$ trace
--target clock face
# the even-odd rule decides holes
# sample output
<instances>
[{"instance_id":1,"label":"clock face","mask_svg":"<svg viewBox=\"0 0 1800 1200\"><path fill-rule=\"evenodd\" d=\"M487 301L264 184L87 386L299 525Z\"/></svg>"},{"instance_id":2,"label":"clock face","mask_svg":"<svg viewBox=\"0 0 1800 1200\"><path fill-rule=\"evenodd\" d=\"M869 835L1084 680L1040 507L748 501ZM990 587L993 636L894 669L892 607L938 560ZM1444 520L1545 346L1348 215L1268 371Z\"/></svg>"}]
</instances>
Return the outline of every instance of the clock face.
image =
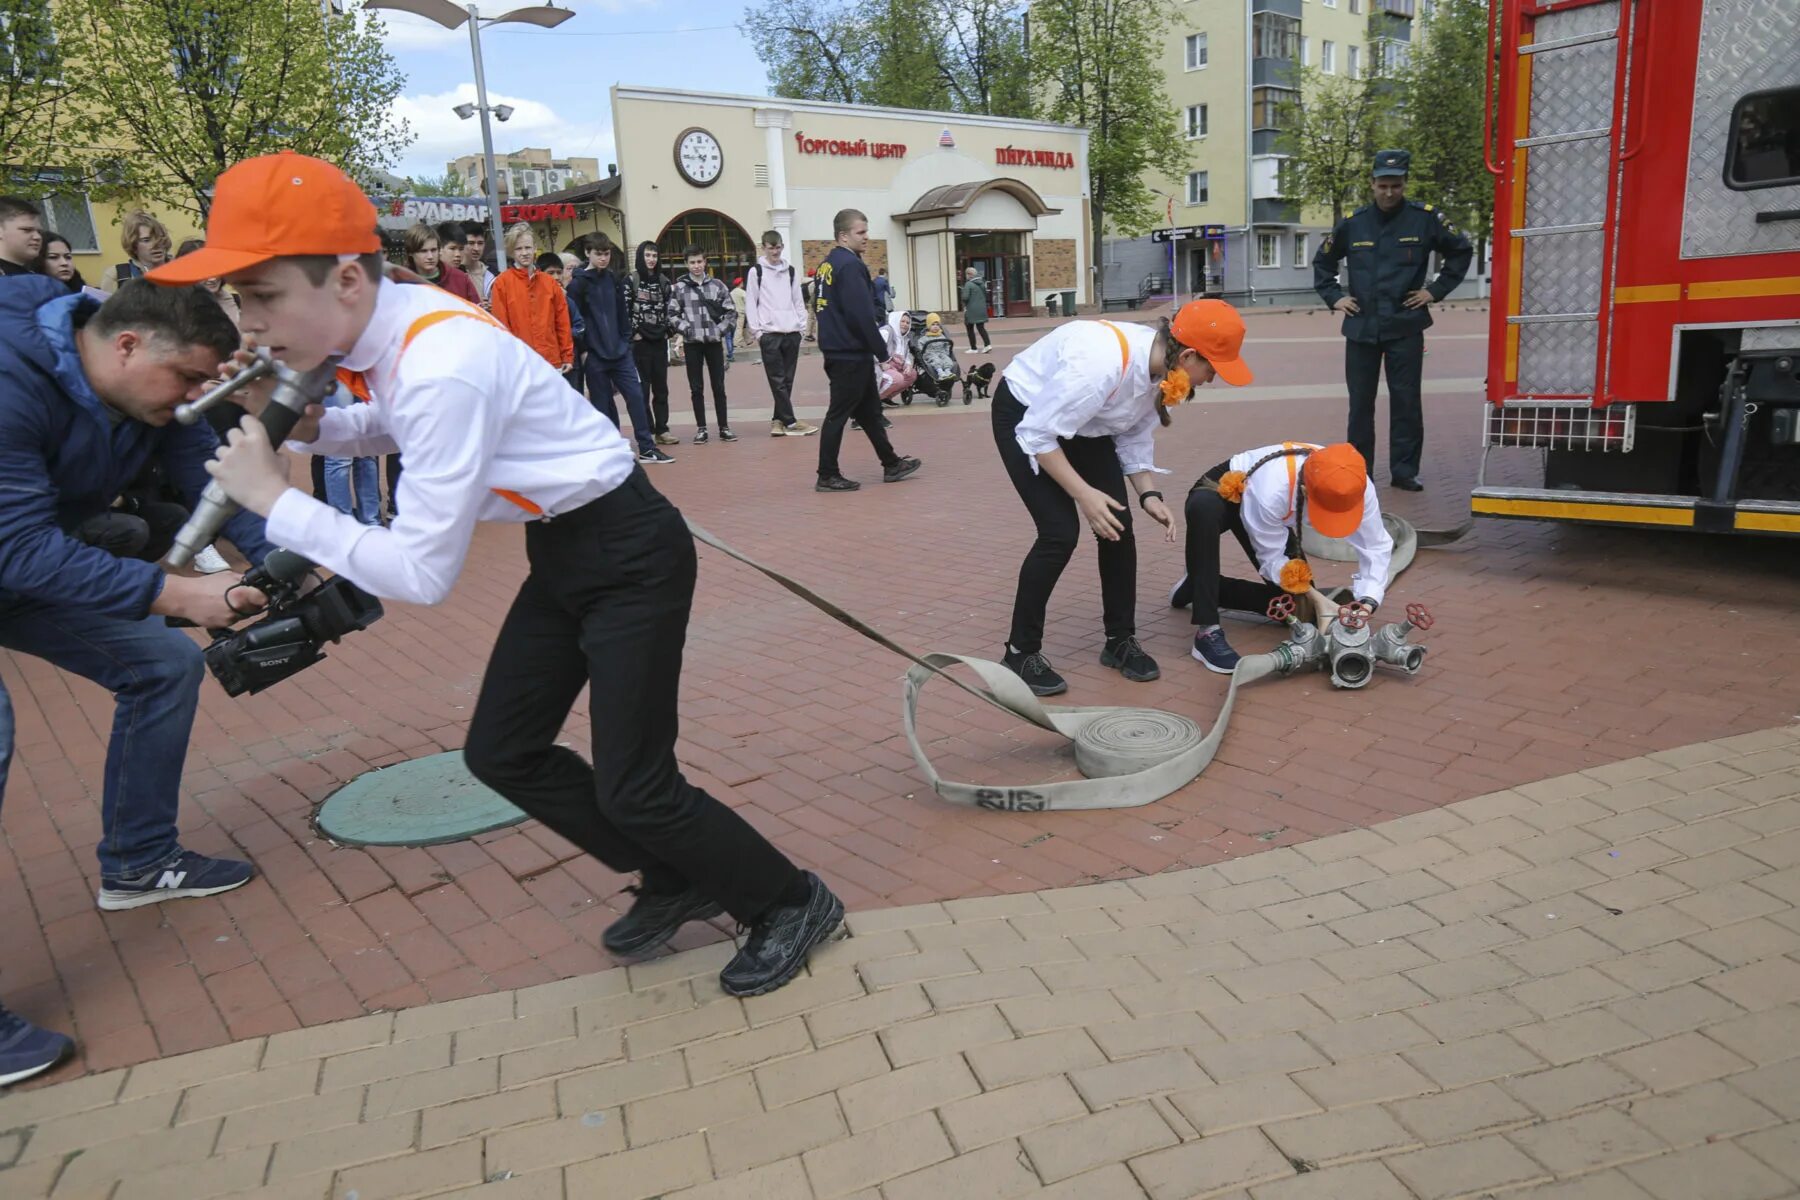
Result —
<instances>
[{"instance_id":1,"label":"clock face","mask_svg":"<svg viewBox=\"0 0 1800 1200\"><path fill-rule=\"evenodd\" d=\"M677 137L674 150L675 163L682 176L695 186L708 187L717 180L722 172L723 162L722 149L717 139L708 131L696 127L687 130Z\"/></svg>"}]
</instances>

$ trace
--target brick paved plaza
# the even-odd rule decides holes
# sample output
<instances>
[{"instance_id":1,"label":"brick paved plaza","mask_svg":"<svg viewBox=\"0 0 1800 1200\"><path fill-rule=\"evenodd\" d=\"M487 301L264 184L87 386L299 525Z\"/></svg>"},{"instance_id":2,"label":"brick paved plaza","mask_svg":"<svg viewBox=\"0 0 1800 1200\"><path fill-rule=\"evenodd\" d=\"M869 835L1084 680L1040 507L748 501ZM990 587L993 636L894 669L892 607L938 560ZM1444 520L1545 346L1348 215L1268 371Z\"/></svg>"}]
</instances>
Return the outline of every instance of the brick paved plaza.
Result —
<instances>
[{"instance_id":1,"label":"brick paved plaza","mask_svg":"<svg viewBox=\"0 0 1800 1200\"><path fill-rule=\"evenodd\" d=\"M855 932L785 991L744 1003L716 991L728 927L689 926L672 955L624 969L597 948L625 883L533 824L430 850L333 848L308 823L324 796L369 769L460 746L485 654L524 565L518 529L484 528L451 602L431 610L400 607L295 680L239 702L207 684L186 777L184 841L254 859L263 878L228 896L102 916L92 902L109 697L30 658L0 658L19 715L18 750L0 819L0 992L17 1011L81 1039L82 1057L0 1103L0 1196L430 1196L480 1184L482 1197L916 1197L1439 1197L1545 1187L1560 1200L1794 1196L1800 1174L1798 1120L1800 743L1795 544L1484 522L1457 548L1426 552L1390 595L1432 605L1425 671L1338 693L1314 675L1246 690L1218 760L1202 779L1152 807L1113 813L997 814L950 808L923 787L899 730L900 663L738 564L707 550L686 658L681 756L690 771L844 895ZM896 446L927 461L915 480L845 496L811 492L814 441L767 438L766 385L754 364L729 373L740 443L680 448L654 479L699 525L822 590L908 646L998 658L1029 521L998 467L984 405L895 412ZM1172 495L1229 452L1279 439L1342 437L1341 341L1323 313L1253 315L1246 350L1257 386L1208 389L1158 440ZM1079 551L1053 603L1046 649L1080 704L1147 703L1211 722L1225 689L1187 656L1188 615L1163 605L1180 553L1140 538L1140 636L1165 669L1159 683L1132 686L1097 665L1100 602L1090 547ZM1426 493L1382 499L1425 526L1459 523L1474 474L1486 313L1450 310L1428 338ZM1073 775L1055 744L941 686L927 693L921 723L948 777L1015 783ZM867 441L848 435L845 473L878 479ZM802 416L824 404L818 359L804 358ZM996 322L1000 366L1033 331ZM1272 645L1277 632L1237 626L1241 650ZM585 746L584 707L567 736Z\"/></svg>"}]
</instances>

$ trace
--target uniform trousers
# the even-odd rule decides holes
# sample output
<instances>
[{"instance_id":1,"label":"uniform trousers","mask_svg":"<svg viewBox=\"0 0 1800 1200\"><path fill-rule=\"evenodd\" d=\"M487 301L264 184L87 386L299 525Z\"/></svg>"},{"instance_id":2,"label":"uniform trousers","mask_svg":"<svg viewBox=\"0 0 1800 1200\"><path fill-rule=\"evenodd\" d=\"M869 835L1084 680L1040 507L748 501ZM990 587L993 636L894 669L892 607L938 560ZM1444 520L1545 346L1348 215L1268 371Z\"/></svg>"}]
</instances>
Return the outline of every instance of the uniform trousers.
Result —
<instances>
[{"instance_id":1,"label":"uniform trousers","mask_svg":"<svg viewBox=\"0 0 1800 1200\"><path fill-rule=\"evenodd\" d=\"M1347 440L1361 453L1371 477L1374 473L1376 393L1384 363L1390 404L1389 460L1391 478L1405 480L1418 477L1423 444L1423 427L1421 391L1424 338L1423 332L1372 343L1346 340L1346 381L1350 401Z\"/></svg>"}]
</instances>

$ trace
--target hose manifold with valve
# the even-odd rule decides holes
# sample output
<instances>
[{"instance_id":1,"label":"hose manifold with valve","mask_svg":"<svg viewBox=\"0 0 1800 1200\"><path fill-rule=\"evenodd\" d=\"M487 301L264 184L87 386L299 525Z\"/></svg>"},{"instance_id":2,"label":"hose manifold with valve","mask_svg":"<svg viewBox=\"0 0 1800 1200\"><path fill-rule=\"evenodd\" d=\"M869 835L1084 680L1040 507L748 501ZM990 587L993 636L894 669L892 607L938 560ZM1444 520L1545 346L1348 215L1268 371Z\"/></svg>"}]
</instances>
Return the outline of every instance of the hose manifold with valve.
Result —
<instances>
[{"instance_id":1,"label":"hose manifold with valve","mask_svg":"<svg viewBox=\"0 0 1800 1200\"><path fill-rule=\"evenodd\" d=\"M1288 675L1316 665L1327 669L1334 687L1354 690L1368 685L1377 662L1393 665L1412 675L1421 668L1426 648L1405 641L1412 629L1427 630L1435 622L1423 604L1408 604L1406 622L1390 624L1371 634L1367 614L1358 606L1344 605L1322 634L1312 623L1299 619L1293 597L1284 595L1271 600L1266 615L1289 626L1289 640L1272 651L1278 674Z\"/></svg>"},{"instance_id":2,"label":"hose manifold with valve","mask_svg":"<svg viewBox=\"0 0 1800 1200\"><path fill-rule=\"evenodd\" d=\"M338 356L330 356L309 371L296 371L273 357L267 349L258 349L254 362L192 403L181 405L176 411L176 421L189 426L201 418L205 412L247 386L270 377L275 381L270 397L260 416L271 446L278 449L312 404L322 403L335 385ZM181 528L164 560L171 567L187 567L199 551L212 543L225 523L239 510L216 481L209 484L186 524Z\"/></svg>"}]
</instances>

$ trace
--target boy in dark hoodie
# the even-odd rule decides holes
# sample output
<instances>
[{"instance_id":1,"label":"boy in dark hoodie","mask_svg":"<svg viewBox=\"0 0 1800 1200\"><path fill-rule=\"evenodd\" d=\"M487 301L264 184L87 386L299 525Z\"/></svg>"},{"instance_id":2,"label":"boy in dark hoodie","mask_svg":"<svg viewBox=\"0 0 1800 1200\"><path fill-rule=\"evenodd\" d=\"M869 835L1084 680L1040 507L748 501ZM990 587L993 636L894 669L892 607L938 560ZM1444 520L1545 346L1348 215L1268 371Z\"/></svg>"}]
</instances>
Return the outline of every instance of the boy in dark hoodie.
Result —
<instances>
[{"instance_id":1,"label":"boy in dark hoodie","mask_svg":"<svg viewBox=\"0 0 1800 1200\"><path fill-rule=\"evenodd\" d=\"M656 446L639 376L633 361L633 332L629 291L612 267L616 249L605 233L593 233L584 238L583 252L589 265L575 271L567 290L572 311L579 314L586 354L584 368L590 402L619 428L619 418L613 396L615 390L625 397L641 464L673 463L674 459Z\"/></svg>"},{"instance_id":2,"label":"boy in dark hoodie","mask_svg":"<svg viewBox=\"0 0 1800 1200\"><path fill-rule=\"evenodd\" d=\"M834 216L835 247L815 273L813 304L817 317L817 337L829 384L829 407L820 439L817 492L846 492L858 490L861 484L842 476L838 460L845 423L854 417L869 438L884 469L884 482L898 482L920 469L920 459L897 455L886 436L875 366L888 355L876 313L872 281L860 255L868 242L868 222L863 212L846 208Z\"/></svg>"},{"instance_id":3,"label":"boy in dark hoodie","mask_svg":"<svg viewBox=\"0 0 1800 1200\"><path fill-rule=\"evenodd\" d=\"M668 375L670 330L667 311L670 289L669 282L659 268L659 250L653 241L644 241L637 246L633 273L628 278L632 354L642 388L648 392L655 444L660 446L678 444L681 440L670 432Z\"/></svg>"}]
</instances>

